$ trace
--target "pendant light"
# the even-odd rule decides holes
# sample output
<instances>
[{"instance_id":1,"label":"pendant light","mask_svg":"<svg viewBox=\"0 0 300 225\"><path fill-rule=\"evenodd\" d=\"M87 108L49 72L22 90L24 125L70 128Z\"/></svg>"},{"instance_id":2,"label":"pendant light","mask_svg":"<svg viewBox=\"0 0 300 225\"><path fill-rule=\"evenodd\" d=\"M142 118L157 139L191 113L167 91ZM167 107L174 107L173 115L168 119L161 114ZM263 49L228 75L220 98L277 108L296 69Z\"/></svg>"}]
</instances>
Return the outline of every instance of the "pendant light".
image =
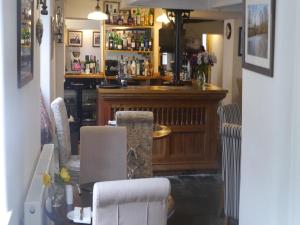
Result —
<instances>
[{"instance_id":1,"label":"pendant light","mask_svg":"<svg viewBox=\"0 0 300 225\"><path fill-rule=\"evenodd\" d=\"M95 8L95 11L92 12L88 14L88 19L93 20L106 20L108 19L108 15L104 13L100 10L99 1L100 0L97 0L97 4Z\"/></svg>"},{"instance_id":2,"label":"pendant light","mask_svg":"<svg viewBox=\"0 0 300 225\"><path fill-rule=\"evenodd\" d=\"M166 24L168 24L170 21L165 12L164 13L157 17L156 21L159 22Z\"/></svg>"}]
</instances>

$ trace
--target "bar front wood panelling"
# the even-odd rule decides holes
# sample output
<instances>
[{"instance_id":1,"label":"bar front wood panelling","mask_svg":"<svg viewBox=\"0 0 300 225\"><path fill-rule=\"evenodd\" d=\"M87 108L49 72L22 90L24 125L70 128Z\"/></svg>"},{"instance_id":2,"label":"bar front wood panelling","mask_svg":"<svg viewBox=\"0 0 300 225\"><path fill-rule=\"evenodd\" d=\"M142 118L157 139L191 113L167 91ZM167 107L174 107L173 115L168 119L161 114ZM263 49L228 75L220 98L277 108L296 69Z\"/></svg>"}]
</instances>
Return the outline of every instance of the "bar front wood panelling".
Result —
<instances>
[{"instance_id":1,"label":"bar front wood panelling","mask_svg":"<svg viewBox=\"0 0 300 225\"><path fill-rule=\"evenodd\" d=\"M226 95L227 91L218 88L214 86L209 86L204 90L193 87L177 87L147 86L145 87L130 87L123 89L98 89L98 106L97 119L98 125L106 125L108 120L113 120L117 111L131 110L132 111L152 111L154 115L154 123L165 125L171 128L172 132L170 136L161 140L155 140L153 144L153 167L155 172L162 171L208 170L214 170L218 168L217 148L218 126L217 108L219 103Z\"/></svg>"}]
</instances>

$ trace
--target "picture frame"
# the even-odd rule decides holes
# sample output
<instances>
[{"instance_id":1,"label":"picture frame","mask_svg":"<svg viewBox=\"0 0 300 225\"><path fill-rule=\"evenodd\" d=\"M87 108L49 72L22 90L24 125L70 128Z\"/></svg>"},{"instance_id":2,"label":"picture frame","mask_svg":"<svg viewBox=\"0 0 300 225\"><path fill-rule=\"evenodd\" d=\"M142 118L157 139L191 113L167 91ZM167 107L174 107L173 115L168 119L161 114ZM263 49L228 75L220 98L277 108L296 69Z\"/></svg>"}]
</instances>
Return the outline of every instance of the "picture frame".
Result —
<instances>
[{"instance_id":1,"label":"picture frame","mask_svg":"<svg viewBox=\"0 0 300 225\"><path fill-rule=\"evenodd\" d=\"M68 33L68 46L77 47L82 47L83 38L83 34L82 31L69 30Z\"/></svg>"},{"instance_id":2,"label":"picture frame","mask_svg":"<svg viewBox=\"0 0 300 225\"><path fill-rule=\"evenodd\" d=\"M17 82L18 88L21 88L33 79L34 63L34 11L35 9L33 0L18 0L17 3L17 72Z\"/></svg>"},{"instance_id":3,"label":"picture frame","mask_svg":"<svg viewBox=\"0 0 300 225\"><path fill-rule=\"evenodd\" d=\"M239 27L239 35L238 50L238 56L243 56L244 46L244 34L243 29L244 31L243 27Z\"/></svg>"},{"instance_id":4,"label":"picture frame","mask_svg":"<svg viewBox=\"0 0 300 225\"><path fill-rule=\"evenodd\" d=\"M105 13L108 5L108 10L110 14L114 13L115 8L116 9L116 13L118 14L120 9L120 2L110 1L104 1L104 5L103 10Z\"/></svg>"},{"instance_id":5,"label":"picture frame","mask_svg":"<svg viewBox=\"0 0 300 225\"><path fill-rule=\"evenodd\" d=\"M276 0L245 0L244 3L245 16L244 19L244 43L243 66L244 68L273 78L274 57L275 25L275 16Z\"/></svg>"},{"instance_id":6,"label":"picture frame","mask_svg":"<svg viewBox=\"0 0 300 225\"><path fill-rule=\"evenodd\" d=\"M93 39L92 44L93 42L93 47L100 47L101 39L100 32L98 31L94 31L93 34Z\"/></svg>"}]
</instances>

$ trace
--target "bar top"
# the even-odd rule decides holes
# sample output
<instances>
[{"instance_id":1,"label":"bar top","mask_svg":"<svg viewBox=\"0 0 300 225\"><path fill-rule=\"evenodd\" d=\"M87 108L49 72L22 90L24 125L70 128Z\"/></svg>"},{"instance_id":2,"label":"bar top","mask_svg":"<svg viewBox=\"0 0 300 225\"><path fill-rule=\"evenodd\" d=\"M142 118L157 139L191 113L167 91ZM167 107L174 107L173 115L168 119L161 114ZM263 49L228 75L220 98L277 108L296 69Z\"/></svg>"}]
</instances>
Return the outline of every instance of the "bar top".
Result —
<instances>
[{"instance_id":1,"label":"bar top","mask_svg":"<svg viewBox=\"0 0 300 225\"><path fill-rule=\"evenodd\" d=\"M207 84L203 88L196 86L198 85L188 86L132 86L124 87L116 89L98 88L97 92L101 95L154 95L185 95L196 96L209 94L213 95L215 94L219 95L223 95L225 96L228 91L211 84Z\"/></svg>"}]
</instances>

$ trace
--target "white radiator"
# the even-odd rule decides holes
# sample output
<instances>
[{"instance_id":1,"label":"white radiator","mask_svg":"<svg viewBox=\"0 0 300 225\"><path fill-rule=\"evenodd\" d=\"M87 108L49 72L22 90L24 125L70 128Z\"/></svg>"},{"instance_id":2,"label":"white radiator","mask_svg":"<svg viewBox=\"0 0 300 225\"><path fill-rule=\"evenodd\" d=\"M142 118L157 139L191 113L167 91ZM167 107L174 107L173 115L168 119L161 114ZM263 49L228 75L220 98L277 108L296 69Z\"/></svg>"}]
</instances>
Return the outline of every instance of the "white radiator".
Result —
<instances>
[{"instance_id":1,"label":"white radiator","mask_svg":"<svg viewBox=\"0 0 300 225\"><path fill-rule=\"evenodd\" d=\"M47 172L53 177L54 172L58 169L55 161L54 146L53 144L45 144L39 158L32 180L28 191L24 205L24 219L25 225L47 225L51 224L46 215L44 209L45 201L47 197L48 193L47 188L43 185L42 181L42 177L43 173Z\"/></svg>"}]
</instances>

